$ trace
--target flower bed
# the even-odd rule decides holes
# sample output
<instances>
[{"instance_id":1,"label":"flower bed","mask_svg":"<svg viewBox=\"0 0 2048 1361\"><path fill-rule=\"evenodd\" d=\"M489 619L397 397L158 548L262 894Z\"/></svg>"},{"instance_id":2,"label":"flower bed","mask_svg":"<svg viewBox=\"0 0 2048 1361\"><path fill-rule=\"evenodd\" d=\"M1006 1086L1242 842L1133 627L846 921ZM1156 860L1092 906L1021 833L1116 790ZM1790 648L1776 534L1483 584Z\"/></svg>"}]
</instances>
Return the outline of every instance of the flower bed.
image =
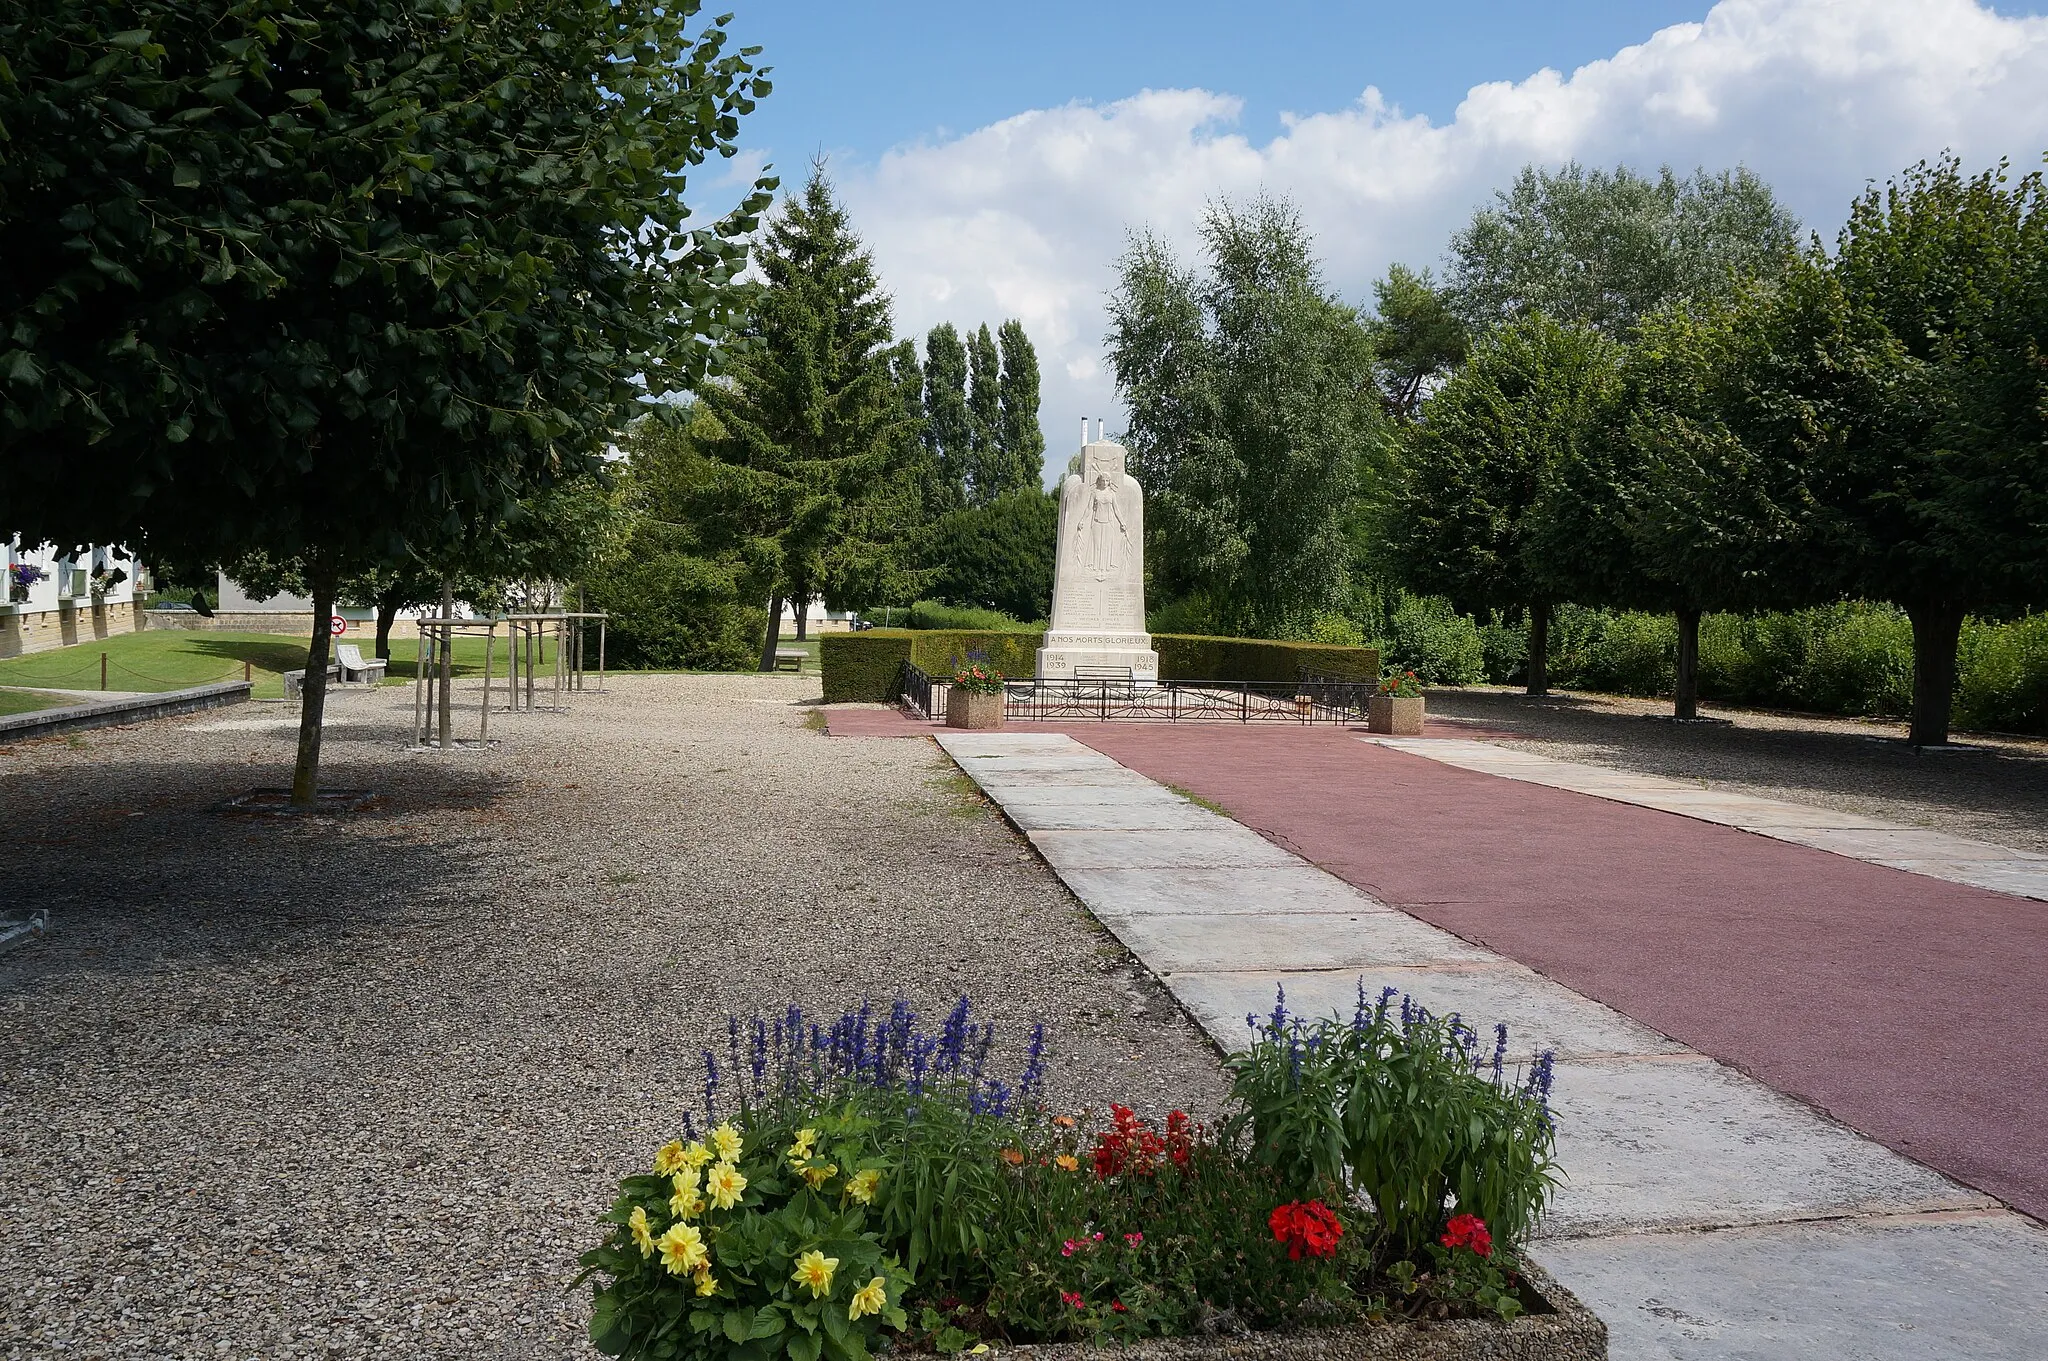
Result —
<instances>
[{"instance_id":1,"label":"flower bed","mask_svg":"<svg viewBox=\"0 0 2048 1361\"><path fill-rule=\"evenodd\" d=\"M1505 1027L1488 1047L1462 1022L1362 994L1352 1020L1305 1023L1280 1005L1253 1025L1253 1047L1232 1059L1233 1107L1213 1126L1175 1110L1156 1123L1119 1104L1099 1117L1049 1112L1043 1101L1046 1036L1038 1026L1012 1082L991 1071L995 1039L961 1001L931 1035L901 1001L885 1016L864 1007L820 1026L796 1010L729 1026L726 1058L705 1052L704 1132L686 1115L681 1137L657 1150L650 1169L623 1179L604 1241L581 1260L597 1283L590 1336L603 1352L634 1357L860 1361L879 1349L958 1353L1035 1343L1047 1349L1162 1339L1160 1355L1229 1355L1307 1356L1336 1329L1358 1355L1604 1356L1604 1330L1521 1261L1516 1248L1538 1219L1554 1180L1546 1055L1525 1073L1507 1071ZM1440 1351L1445 1328L1467 1341Z\"/></svg>"}]
</instances>

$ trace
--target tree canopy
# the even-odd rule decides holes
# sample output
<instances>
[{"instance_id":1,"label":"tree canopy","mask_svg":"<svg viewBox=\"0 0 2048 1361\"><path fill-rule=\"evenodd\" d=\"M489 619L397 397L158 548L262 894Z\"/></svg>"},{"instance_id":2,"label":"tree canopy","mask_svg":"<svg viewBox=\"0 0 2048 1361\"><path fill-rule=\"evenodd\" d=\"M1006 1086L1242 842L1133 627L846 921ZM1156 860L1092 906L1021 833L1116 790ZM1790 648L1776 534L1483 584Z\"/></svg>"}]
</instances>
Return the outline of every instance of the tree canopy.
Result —
<instances>
[{"instance_id":1,"label":"tree canopy","mask_svg":"<svg viewBox=\"0 0 2048 1361\"><path fill-rule=\"evenodd\" d=\"M252 550L305 561L319 609L342 577L501 521L525 494L592 464L637 398L695 383L742 302L732 280L773 181L761 181L732 213L703 220L683 198L687 174L711 155L731 155L740 118L768 88L750 49L728 53L721 23L697 24L695 0L512 0L490 5L401 0L311 6L299 0L145 0L121 5L27 0L0 15L0 259L0 515L29 540L121 542L164 562L222 561ZM294 795L310 800L317 768L326 631L316 627Z\"/></svg>"},{"instance_id":2,"label":"tree canopy","mask_svg":"<svg viewBox=\"0 0 2048 1361\"><path fill-rule=\"evenodd\" d=\"M1202 225L1204 273L1191 272L1155 235L1137 235L1119 264L1120 280L1111 303L1110 359L1128 411L1132 469L1147 489L1151 571L1168 596L1202 595L1236 627L1267 636L1294 636L1343 599L1348 579L1347 507L1380 443L1383 418L1370 370L1371 347L1357 314L1327 293L1298 213L1284 201L1261 198L1245 205L1213 204Z\"/></svg>"}]
</instances>

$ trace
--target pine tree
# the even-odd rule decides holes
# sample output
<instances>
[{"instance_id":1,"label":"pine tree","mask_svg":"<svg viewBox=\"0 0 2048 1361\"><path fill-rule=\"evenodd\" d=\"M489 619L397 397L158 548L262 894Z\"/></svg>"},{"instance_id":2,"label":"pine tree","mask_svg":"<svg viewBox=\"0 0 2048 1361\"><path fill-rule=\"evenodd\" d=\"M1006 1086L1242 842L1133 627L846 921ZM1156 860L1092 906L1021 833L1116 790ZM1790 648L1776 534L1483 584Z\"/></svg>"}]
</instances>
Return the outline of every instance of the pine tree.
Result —
<instances>
[{"instance_id":1,"label":"pine tree","mask_svg":"<svg viewBox=\"0 0 2048 1361\"><path fill-rule=\"evenodd\" d=\"M997 347L985 323L969 337L967 346L971 384L967 400L972 454L969 469L969 502L976 505L986 505L1008 488L1007 470L1002 454L999 361Z\"/></svg>"},{"instance_id":2,"label":"pine tree","mask_svg":"<svg viewBox=\"0 0 2048 1361\"><path fill-rule=\"evenodd\" d=\"M968 356L956 329L948 322L934 327L927 336L924 378L925 441L940 479L958 505L965 503L972 458L971 426L967 402Z\"/></svg>"},{"instance_id":3,"label":"pine tree","mask_svg":"<svg viewBox=\"0 0 2048 1361\"><path fill-rule=\"evenodd\" d=\"M1013 318L1003 323L998 333L1001 363L1000 392L1001 451L1009 470L1006 490L1042 487L1045 444L1039 421L1040 377L1036 353L1020 321Z\"/></svg>"},{"instance_id":4,"label":"pine tree","mask_svg":"<svg viewBox=\"0 0 2048 1361\"><path fill-rule=\"evenodd\" d=\"M727 381L708 386L703 398L718 427L705 449L722 466L715 511L745 538L770 610L762 649L763 669L771 667L784 601L801 606L822 591L830 598L847 580L872 577L878 552L871 501L894 498L891 449L903 420L887 351L892 339L888 297L879 288L872 264L818 165L800 197L787 200L769 224L755 258L765 280L735 351Z\"/></svg>"}]
</instances>

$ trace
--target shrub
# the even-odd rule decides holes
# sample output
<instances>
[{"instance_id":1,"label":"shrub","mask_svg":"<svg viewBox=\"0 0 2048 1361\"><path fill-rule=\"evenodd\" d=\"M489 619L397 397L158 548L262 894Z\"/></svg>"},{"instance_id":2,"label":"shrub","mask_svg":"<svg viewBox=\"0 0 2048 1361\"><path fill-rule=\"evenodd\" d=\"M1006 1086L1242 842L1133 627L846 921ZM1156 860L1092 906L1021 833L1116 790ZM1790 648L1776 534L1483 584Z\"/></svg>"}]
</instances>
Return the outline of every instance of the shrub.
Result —
<instances>
[{"instance_id":1,"label":"shrub","mask_svg":"<svg viewBox=\"0 0 2048 1361\"><path fill-rule=\"evenodd\" d=\"M1547 1106L1552 1057L1546 1051L1524 1076L1506 1071L1507 1027L1497 1026L1490 1048L1456 1017L1439 1018L1403 999L1396 1011L1391 988L1369 1005L1362 985L1351 1021L1326 1018L1309 1024L1287 1013L1283 989L1268 1018L1246 1017L1256 1039L1250 1049L1227 1060L1241 1124L1249 1128L1255 1154L1278 1174L1283 1185L1307 1195L1347 1184L1369 1196L1376 1212L1383 1259L1415 1261L1445 1233L1454 1213L1476 1215L1505 1246L1518 1243L1535 1227L1556 1180L1553 1128Z\"/></svg>"},{"instance_id":2,"label":"shrub","mask_svg":"<svg viewBox=\"0 0 2048 1361\"><path fill-rule=\"evenodd\" d=\"M1477 682L1486 673L1478 628L1470 617L1459 614L1442 596L1404 596L1393 613L1386 648L1387 663L1399 669L1414 671L1426 684L1463 685Z\"/></svg>"},{"instance_id":3,"label":"shrub","mask_svg":"<svg viewBox=\"0 0 2048 1361\"><path fill-rule=\"evenodd\" d=\"M1364 632L1357 621L1342 615L1325 613L1316 616L1309 631L1309 640L1333 645L1359 647L1365 644Z\"/></svg>"},{"instance_id":4,"label":"shrub","mask_svg":"<svg viewBox=\"0 0 2048 1361\"><path fill-rule=\"evenodd\" d=\"M1147 622L1149 631L1157 635L1220 636L1225 626L1219 614L1205 596L1194 595L1160 605L1149 612Z\"/></svg>"},{"instance_id":5,"label":"shrub","mask_svg":"<svg viewBox=\"0 0 2048 1361\"><path fill-rule=\"evenodd\" d=\"M1022 619L1044 618L1050 612L1057 513L1056 499L1035 489L1019 489L984 505L955 510L939 517L925 534L920 557L934 573L930 589L935 598L955 605L979 607ZM936 627L984 627L988 625L940 624Z\"/></svg>"},{"instance_id":6,"label":"shrub","mask_svg":"<svg viewBox=\"0 0 2048 1361\"><path fill-rule=\"evenodd\" d=\"M631 552L600 565L583 579L587 608L608 612L607 663L622 668L679 668L710 671L749 670L757 666L766 623L766 609L742 599L738 568L731 564L661 547L658 534L635 534Z\"/></svg>"},{"instance_id":7,"label":"shrub","mask_svg":"<svg viewBox=\"0 0 2048 1361\"><path fill-rule=\"evenodd\" d=\"M953 605L932 601L918 601L910 607L904 627L919 631L1042 631L1042 625L1020 623L1016 618L995 609Z\"/></svg>"},{"instance_id":8,"label":"shrub","mask_svg":"<svg viewBox=\"0 0 2048 1361\"><path fill-rule=\"evenodd\" d=\"M1610 693L1649 696L1671 693L1676 683L1677 629L1675 617L1630 611L1609 615L1584 654L1584 660L1572 684Z\"/></svg>"},{"instance_id":9,"label":"shrub","mask_svg":"<svg viewBox=\"0 0 2048 1361\"><path fill-rule=\"evenodd\" d=\"M1481 643L1483 679L1492 684L1509 684L1522 681L1526 677L1527 654L1527 632L1525 622L1505 620L1500 612L1493 611L1486 622L1478 625Z\"/></svg>"},{"instance_id":10,"label":"shrub","mask_svg":"<svg viewBox=\"0 0 2048 1361\"><path fill-rule=\"evenodd\" d=\"M1911 709L1913 658L1911 625L1904 612L1894 607L1858 603L1809 612L1815 617L1806 664L1796 695L1800 707L1826 712L1882 717L1905 714Z\"/></svg>"},{"instance_id":11,"label":"shrub","mask_svg":"<svg viewBox=\"0 0 2048 1361\"><path fill-rule=\"evenodd\" d=\"M1028 677L1035 674L1037 651L1043 642L1043 631L1004 631L932 630L913 634L911 659L914 665L930 675L949 675L971 664L979 664L1007 675Z\"/></svg>"},{"instance_id":12,"label":"shrub","mask_svg":"<svg viewBox=\"0 0 2048 1361\"><path fill-rule=\"evenodd\" d=\"M1154 635L1153 644L1159 655L1161 678L1180 680L1263 681L1293 682L1304 672L1342 680L1377 681L1380 670L1380 655L1376 649L1309 642L1178 635Z\"/></svg>"},{"instance_id":13,"label":"shrub","mask_svg":"<svg viewBox=\"0 0 2048 1361\"><path fill-rule=\"evenodd\" d=\"M1962 727L1996 731L2048 733L2048 615L2031 615L2004 625L1972 620L1966 624L1959 653L1958 722Z\"/></svg>"},{"instance_id":14,"label":"shrub","mask_svg":"<svg viewBox=\"0 0 2048 1361\"><path fill-rule=\"evenodd\" d=\"M914 634L903 630L875 629L844 633L822 633L819 640L824 703L888 703L894 699L902 663L910 659Z\"/></svg>"}]
</instances>

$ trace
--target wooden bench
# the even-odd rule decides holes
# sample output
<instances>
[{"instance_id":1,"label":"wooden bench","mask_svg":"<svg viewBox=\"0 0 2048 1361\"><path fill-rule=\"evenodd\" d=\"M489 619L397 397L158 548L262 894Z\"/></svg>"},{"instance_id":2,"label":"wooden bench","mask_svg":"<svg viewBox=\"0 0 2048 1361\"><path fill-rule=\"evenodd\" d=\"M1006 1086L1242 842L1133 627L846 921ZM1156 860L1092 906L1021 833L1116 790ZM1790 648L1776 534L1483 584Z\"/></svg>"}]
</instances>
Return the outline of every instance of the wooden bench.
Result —
<instances>
[{"instance_id":1,"label":"wooden bench","mask_svg":"<svg viewBox=\"0 0 2048 1361\"><path fill-rule=\"evenodd\" d=\"M774 655L774 669L778 671L787 670L800 673L807 654L805 650L800 648L776 648Z\"/></svg>"},{"instance_id":2,"label":"wooden bench","mask_svg":"<svg viewBox=\"0 0 2048 1361\"><path fill-rule=\"evenodd\" d=\"M1135 680L1132 668L1128 667L1098 666L1075 666L1073 677L1077 680L1115 681L1129 682Z\"/></svg>"},{"instance_id":3,"label":"wooden bench","mask_svg":"<svg viewBox=\"0 0 2048 1361\"><path fill-rule=\"evenodd\" d=\"M388 663L380 659L365 662L356 644L338 644L336 650L336 663L340 668L339 679L342 684L358 683L374 686L382 683Z\"/></svg>"}]
</instances>

